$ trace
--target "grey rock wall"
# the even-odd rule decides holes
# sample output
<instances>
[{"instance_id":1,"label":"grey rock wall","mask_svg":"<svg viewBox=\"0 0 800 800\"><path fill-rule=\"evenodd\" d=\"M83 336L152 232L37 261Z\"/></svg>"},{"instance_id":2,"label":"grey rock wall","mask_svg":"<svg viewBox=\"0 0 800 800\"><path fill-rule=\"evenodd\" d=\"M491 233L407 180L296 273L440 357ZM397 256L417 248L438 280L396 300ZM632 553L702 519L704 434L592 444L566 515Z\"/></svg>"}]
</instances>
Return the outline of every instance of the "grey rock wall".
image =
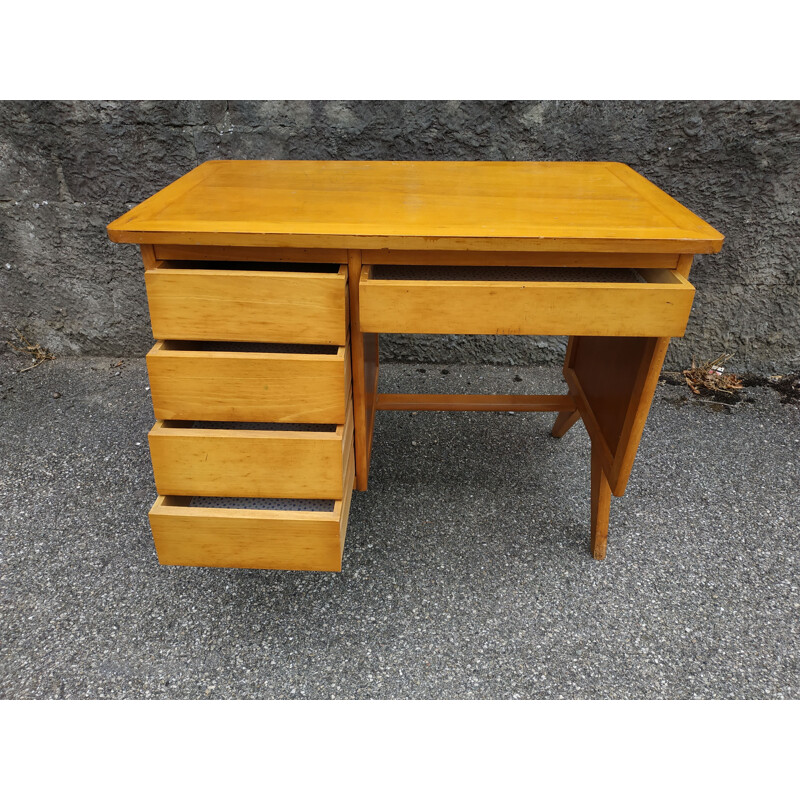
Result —
<instances>
[{"instance_id":1,"label":"grey rock wall","mask_svg":"<svg viewBox=\"0 0 800 800\"><path fill-rule=\"evenodd\" d=\"M141 356L151 343L138 247L108 242L105 224L201 162L211 158L314 159L614 160L628 163L726 235L722 253L698 257L691 277L698 291L686 338L672 341L667 366L678 369L692 358L734 353L732 368L762 374L790 371L800 366L800 298L797 275L800 233L800 102L327 102L239 101L57 102L0 102L0 347L18 331L58 354ZM383 357L394 360L527 364L559 361L566 343L560 339L505 337L430 337L386 336L381 339Z\"/></svg>"}]
</instances>

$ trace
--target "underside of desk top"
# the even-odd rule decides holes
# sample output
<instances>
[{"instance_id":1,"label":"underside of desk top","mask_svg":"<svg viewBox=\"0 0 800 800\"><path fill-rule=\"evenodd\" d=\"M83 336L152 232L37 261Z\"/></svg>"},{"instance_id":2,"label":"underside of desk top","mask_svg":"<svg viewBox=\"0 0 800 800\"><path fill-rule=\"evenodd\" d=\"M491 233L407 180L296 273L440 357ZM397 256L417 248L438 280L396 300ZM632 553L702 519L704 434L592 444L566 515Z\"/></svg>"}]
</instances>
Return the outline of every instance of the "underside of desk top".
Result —
<instances>
[{"instance_id":1,"label":"underside of desk top","mask_svg":"<svg viewBox=\"0 0 800 800\"><path fill-rule=\"evenodd\" d=\"M721 249L724 236L624 163L603 162L209 161L199 166L108 225L109 238L116 242L187 245L422 250L713 254Z\"/></svg>"}]
</instances>

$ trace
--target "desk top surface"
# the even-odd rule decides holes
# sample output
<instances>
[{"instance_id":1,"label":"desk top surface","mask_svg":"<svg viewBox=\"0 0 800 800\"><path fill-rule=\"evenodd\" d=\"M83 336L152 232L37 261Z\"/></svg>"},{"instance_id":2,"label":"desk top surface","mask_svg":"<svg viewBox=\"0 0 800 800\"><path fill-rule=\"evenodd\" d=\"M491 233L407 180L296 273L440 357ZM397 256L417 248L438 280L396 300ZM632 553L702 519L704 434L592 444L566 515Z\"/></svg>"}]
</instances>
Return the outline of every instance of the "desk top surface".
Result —
<instances>
[{"instance_id":1,"label":"desk top surface","mask_svg":"<svg viewBox=\"0 0 800 800\"><path fill-rule=\"evenodd\" d=\"M115 242L282 247L320 247L461 250L688 253L719 252L724 236L627 165L611 162L533 162L281 161L211 161L204 163L108 225L109 238Z\"/></svg>"}]
</instances>

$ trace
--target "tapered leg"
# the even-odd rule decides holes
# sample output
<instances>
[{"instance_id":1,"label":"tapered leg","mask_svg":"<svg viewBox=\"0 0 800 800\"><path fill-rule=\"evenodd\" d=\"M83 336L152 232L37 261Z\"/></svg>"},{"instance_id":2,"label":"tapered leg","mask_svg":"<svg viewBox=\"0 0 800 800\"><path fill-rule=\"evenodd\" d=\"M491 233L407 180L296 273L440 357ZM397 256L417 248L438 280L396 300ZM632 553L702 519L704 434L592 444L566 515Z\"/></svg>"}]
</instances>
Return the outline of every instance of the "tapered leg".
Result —
<instances>
[{"instance_id":1,"label":"tapered leg","mask_svg":"<svg viewBox=\"0 0 800 800\"><path fill-rule=\"evenodd\" d=\"M377 387L379 366L378 359L378 334L363 334L360 327L359 310L359 290L362 267L361 258L361 251L351 249L348 253L348 265L350 344L352 375L354 425L354 447L356 473L355 488L362 491L367 490L374 420L377 403Z\"/></svg>"},{"instance_id":2,"label":"tapered leg","mask_svg":"<svg viewBox=\"0 0 800 800\"><path fill-rule=\"evenodd\" d=\"M580 413L577 409L573 411L563 411L558 414L550 435L556 438L561 438L580 418ZM571 367L572 357L577 337L569 336L565 357L564 366L564 371Z\"/></svg>"},{"instance_id":3,"label":"tapered leg","mask_svg":"<svg viewBox=\"0 0 800 800\"><path fill-rule=\"evenodd\" d=\"M606 554L611 492L608 480L602 468L598 447L593 445L591 453L591 532L590 547L593 557L598 560L604 559Z\"/></svg>"},{"instance_id":4,"label":"tapered leg","mask_svg":"<svg viewBox=\"0 0 800 800\"><path fill-rule=\"evenodd\" d=\"M577 409L573 411L563 411L558 414L550 435L556 438L561 438L580 418L580 413Z\"/></svg>"},{"instance_id":5,"label":"tapered leg","mask_svg":"<svg viewBox=\"0 0 800 800\"><path fill-rule=\"evenodd\" d=\"M354 423L354 433L356 489L363 491L367 489L368 477L367 412L366 409L364 359L364 344L359 322L359 307L358 292L362 267L360 251L348 251L348 270L350 329Z\"/></svg>"}]
</instances>

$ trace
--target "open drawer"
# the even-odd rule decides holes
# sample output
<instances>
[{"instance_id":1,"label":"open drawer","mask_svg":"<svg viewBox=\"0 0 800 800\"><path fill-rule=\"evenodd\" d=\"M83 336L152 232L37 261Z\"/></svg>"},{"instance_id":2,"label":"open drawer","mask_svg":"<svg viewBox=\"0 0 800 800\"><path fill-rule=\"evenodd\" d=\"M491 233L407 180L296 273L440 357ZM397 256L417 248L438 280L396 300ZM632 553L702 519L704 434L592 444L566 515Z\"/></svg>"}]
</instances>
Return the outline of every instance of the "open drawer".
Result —
<instances>
[{"instance_id":1,"label":"open drawer","mask_svg":"<svg viewBox=\"0 0 800 800\"><path fill-rule=\"evenodd\" d=\"M649 269L505 267L409 266L369 266L362 270L359 292L360 325L363 332L450 334L506 334L658 337L683 336L694 296L693 286L674 269Z\"/></svg>"},{"instance_id":2,"label":"open drawer","mask_svg":"<svg viewBox=\"0 0 800 800\"><path fill-rule=\"evenodd\" d=\"M187 420L343 424L346 420L347 403L351 390L349 346L290 345L272 344L268 345L161 341L155 344L146 357L155 417L161 420Z\"/></svg>"},{"instance_id":3,"label":"open drawer","mask_svg":"<svg viewBox=\"0 0 800 800\"><path fill-rule=\"evenodd\" d=\"M157 421L148 435L156 487L160 495L181 495L342 499L348 455L353 448L353 410L349 402L346 423L339 425L264 423Z\"/></svg>"},{"instance_id":4,"label":"open drawer","mask_svg":"<svg viewBox=\"0 0 800 800\"><path fill-rule=\"evenodd\" d=\"M348 455L342 500L252 500L218 497L210 498L159 496L149 513L154 542L160 563L170 565L263 569L340 571L354 478L354 460L351 449Z\"/></svg>"},{"instance_id":5,"label":"open drawer","mask_svg":"<svg viewBox=\"0 0 800 800\"><path fill-rule=\"evenodd\" d=\"M257 342L304 343L344 345L347 340L346 284L347 266L320 264L275 264L252 262L163 261L159 267L145 271L145 281L154 338Z\"/></svg>"}]
</instances>

